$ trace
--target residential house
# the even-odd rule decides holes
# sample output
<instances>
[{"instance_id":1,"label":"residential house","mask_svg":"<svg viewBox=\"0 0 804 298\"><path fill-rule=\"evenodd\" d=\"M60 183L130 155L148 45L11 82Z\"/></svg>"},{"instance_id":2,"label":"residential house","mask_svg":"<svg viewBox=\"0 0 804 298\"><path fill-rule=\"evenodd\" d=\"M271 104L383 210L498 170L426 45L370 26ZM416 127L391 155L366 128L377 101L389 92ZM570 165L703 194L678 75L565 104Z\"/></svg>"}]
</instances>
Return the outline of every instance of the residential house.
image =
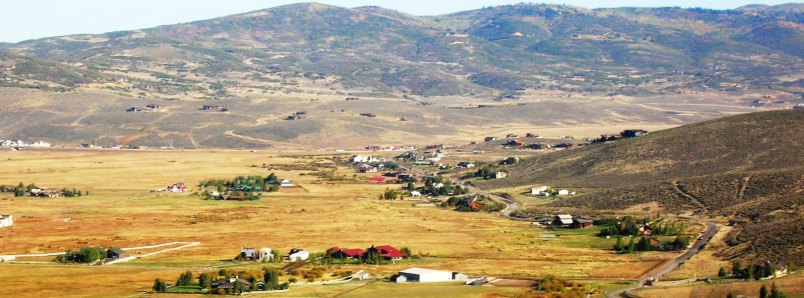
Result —
<instances>
[{"instance_id":1,"label":"residential house","mask_svg":"<svg viewBox=\"0 0 804 298\"><path fill-rule=\"evenodd\" d=\"M592 221L591 219L581 218L574 218L572 224L572 228L577 229L589 228L594 226Z\"/></svg>"},{"instance_id":2,"label":"residential house","mask_svg":"<svg viewBox=\"0 0 804 298\"><path fill-rule=\"evenodd\" d=\"M531 194L534 195L542 195L542 194L547 192L549 188L548 186L538 186L540 187L535 187L531 188Z\"/></svg>"},{"instance_id":3,"label":"residential house","mask_svg":"<svg viewBox=\"0 0 804 298\"><path fill-rule=\"evenodd\" d=\"M473 168L477 165L473 162L460 162L455 166L458 168L465 168L467 169L472 168Z\"/></svg>"},{"instance_id":4,"label":"residential house","mask_svg":"<svg viewBox=\"0 0 804 298\"><path fill-rule=\"evenodd\" d=\"M421 197L421 193L418 191L411 191L410 194L411 197Z\"/></svg>"},{"instance_id":5,"label":"residential house","mask_svg":"<svg viewBox=\"0 0 804 298\"><path fill-rule=\"evenodd\" d=\"M62 191L58 190L49 189L43 188L34 188L29 191L32 196L39 197L53 198L58 197L64 197L64 193Z\"/></svg>"},{"instance_id":6,"label":"residential house","mask_svg":"<svg viewBox=\"0 0 804 298\"><path fill-rule=\"evenodd\" d=\"M377 172L379 171L378 167L373 166L365 164L362 164L358 169L359 172L362 173L372 173Z\"/></svg>"},{"instance_id":7,"label":"residential house","mask_svg":"<svg viewBox=\"0 0 804 298\"><path fill-rule=\"evenodd\" d=\"M273 260L274 256L271 248L268 248L264 247L259 250L258 254L258 258L264 262L274 261Z\"/></svg>"},{"instance_id":8,"label":"residential house","mask_svg":"<svg viewBox=\"0 0 804 298\"><path fill-rule=\"evenodd\" d=\"M187 186L183 183L176 183L167 187L167 191L170 192L183 192L187 191Z\"/></svg>"},{"instance_id":9,"label":"residential house","mask_svg":"<svg viewBox=\"0 0 804 298\"><path fill-rule=\"evenodd\" d=\"M240 284L243 288L248 289L252 284L248 281L235 276L227 279L222 279L215 281L211 282L211 288L214 289L230 289L230 290L235 288L235 284Z\"/></svg>"},{"instance_id":10,"label":"residential house","mask_svg":"<svg viewBox=\"0 0 804 298\"><path fill-rule=\"evenodd\" d=\"M388 260L400 260L408 255L389 245L385 245L377 246L372 245L370 248L366 249L365 253L366 255L371 254L379 254L383 259Z\"/></svg>"},{"instance_id":11,"label":"residential house","mask_svg":"<svg viewBox=\"0 0 804 298\"><path fill-rule=\"evenodd\" d=\"M643 235L652 235L653 231L653 229L648 225L641 225L639 228L639 233Z\"/></svg>"},{"instance_id":12,"label":"residential house","mask_svg":"<svg viewBox=\"0 0 804 298\"><path fill-rule=\"evenodd\" d=\"M534 143L527 145L527 148L535 150L547 149L551 148L549 147L551 146L538 143Z\"/></svg>"},{"instance_id":13,"label":"residential house","mask_svg":"<svg viewBox=\"0 0 804 298\"><path fill-rule=\"evenodd\" d=\"M554 220L552 225L556 227L563 227L568 228L572 226L573 222L573 217L569 214L560 214L555 216Z\"/></svg>"},{"instance_id":14,"label":"residential house","mask_svg":"<svg viewBox=\"0 0 804 298\"><path fill-rule=\"evenodd\" d=\"M648 134L648 131L644 130L634 129L628 129L630 130L625 130L621 132L621 136L625 138L631 138L644 136Z\"/></svg>"},{"instance_id":15,"label":"residential house","mask_svg":"<svg viewBox=\"0 0 804 298\"><path fill-rule=\"evenodd\" d=\"M241 201L245 201L246 200L246 196L242 195L234 195L226 194L221 196L222 199L225 200Z\"/></svg>"},{"instance_id":16,"label":"residential house","mask_svg":"<svg viewBox=\"0 0 804 298\"><path fill-rule=\"evenodd\" d=\"M507 133L506 138L517 138L520 137L516 134L508 134Z\"/></svg>"},{"instance_id":17,"label":"residential house","mask_svg":"<svg viewBox=\"0 0 804 298\"><path fill-rule=\"evenodd\" d=\"M127 254L120 248L111 248L106 250L106 258L109 259L118 259L127 257Z\"/></svg>"},{"instance_id":18,"label":"residential house","mask_svg":"<svg viewBox=\"0 0 804 298\"><path fill-rule=\"evenodd\" d=\"M496 137L488 136L490 137L485 137L484 141L487 142L496 141L497 139Z\"/></svg>"},{"instance_id":19,"label":"residential house","mask_svg":"<svg viewBox=\"0 0 804 298\"><path fill-rule=\"evenodd\" d=\"M13 224L13 216L11 215L0 215L0 228L9 227L11 227Z\"/></svg>"},{"instance_id":20,"label":"residential house","mask_svg":"<svg viewBox=\"0 0 804 298\"><path fill-rule=\"evenodd\" d=\"M570 192L566 189L562 189L558 191L558 195L561 196L565 196L570 194Z\"/></svg>"},{"instance_id":21,"label":"residential house","mask_svg":"<svg viewBox=\"0 0 804 298\"><path fill-rule=\"evenodd\" d=\"M301 249L296 248L292 248L294 249L291 249L287 257L287 259L291 262L303 261L308 259L310 254L309 252Z\"/></svg>"},{"instance_id":22,"label":"residential house","mask_svg":"<svg viewBox=\"0 0 804 298\"><path fill-rule=\"evenodd\" d=\"M371 177L366 180L370 183L385 183L386 179L386 178L382 176L378 176L376 177Z\"/></svg>"},{"instance_id":23,"label":"residential house","mask_svg":"<svg viewBox=\"0 0 804 298\"><path fill-rule=\"evenodd\" d=\"M508 173L502 171L498 171L493 174L493 178L496 179L501 179L507 177Z\"/></svg>"},{"instance_id":24,"label":"residential house","mask_svg":"<svg viewBox=\"0 0 804 298\"><path fill-rule=\"evenodd\" d=\"M280 181L280 187L285 188L291 188L296 186L291 182L293 181L286 179L282 179L284 180Z\"/></svg>"},{"instance_id":25,"label":"residential house","mask_svg":"<svg viewBox=\"0 0 804 298\"><path fill-rule=\"evenodd\" d=\"M333 258L340 259L358 259L365 254L365 250L357 248L353 249L342 249L336 246L335 246L327 250L326 254Z\"/></svg>"},{"instance_id":26,"label":"residential house","mask_svg":"<svg viewBox=\"0 0 804 298\"><path fill-rule=\"evenodd\" d=\"M351 162L354 163L364 163L377 162L380 160L375 157L370 156L366 155L354 155L353 157L352 155Z\"/></svg>"},{"instance_id":27,"label":"residential house","mask_svg":"<svg viewBox=\"0 0 804 298\"><path fill-rule=\"evenodd\" d=\"M148 104L146 107L153 110L157 110L161 108L159 105L155 104Z\"/></svg>"},{"instance_id":28,"label":"residential house","mask_svg":"<svg viewBox=\"0 0 804 298\"><path fill-rule=\"evenodd\" d=\"M414 282L447 282L457 280L466 280L467 276L463 274L455 272L437 270L421 268L415 268L415 267L400 271L393 279L395 282L399 283Z\"/></svg>"},{"instance_id":29,"label":"residential house","mask_svg":"<svg viewBox=\"0 0 804 298\"><path fill-rule=\"evenodd\" d=\"M142 110L140 109L135 107L131 107L127 109L126 112L138 112Z\"/></svg>"},{"instance_id":30,"label":"residential house","mask_svg":"<svg viewBox=\"0 0 804 298\"><path fill-rule=\"evenodd\" d=\"M483 205L473 200L468 205L469 209L470 209L474 212L478 212L482 210L483 209Z\"/></svg>"},{"instance_id":31,"label":"residential house","mask_svg":"<svg viewBox=\"0 0 804 298\"><path fill-rule=\"evenodd\" d=\"M239 259L249 261L257 260L259 257L258 253L256 249L256 248L241 247L241 251L239 257Z\"/></svg>"},{"instance_id":32,"label":"residential house","mask_svg":"<svg viewBox=\"0 0 804 298\"><path fill-rule=\"evenodd\" d=\"M519 140L513 139L512 139L508 141L503 145L507 146L509 146L520 147L525 146L525 143Z\"/></svg>"},{"instance_id":33,"label":"residential house","mask_svg":"<svg viewBox=\"0 0 804 298\"><path fill-rule=\"evenodd\" d=\"M203 105L201 109L204 110L217 110L221 108L221 106L217 105Z\"/></svg>"}]
</instances>

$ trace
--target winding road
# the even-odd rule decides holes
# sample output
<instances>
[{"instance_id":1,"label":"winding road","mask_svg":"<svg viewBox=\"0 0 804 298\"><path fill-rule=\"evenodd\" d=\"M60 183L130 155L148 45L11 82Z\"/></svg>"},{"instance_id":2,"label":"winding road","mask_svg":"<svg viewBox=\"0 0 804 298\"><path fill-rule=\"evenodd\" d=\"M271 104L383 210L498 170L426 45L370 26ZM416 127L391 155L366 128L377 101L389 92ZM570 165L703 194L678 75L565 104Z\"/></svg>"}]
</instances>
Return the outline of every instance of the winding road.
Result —
<instances>
[{"instance_id":1,"label":"winding road","mask_svg":"<svg viewBox=\"0 0 804 298\"><path fill-rule=\"evenodd\" d=\"M612 298L621 297L622 294L635 289L642 288L646 280L652 279L657 279L675 269L682 263L688 260L700 251L701 248L713 237L717 230L716 224L712 222L706 222L707 229L685 253L662 266L656 269L650 271L640 276L636 285L631 286L612 292L607 293L605 297Z\"/></svg>"},{"instance_id":2,"label":"winding road","mask_svg":"<svg viewBox=\"0 0 804 298\"><path fill-rule=\"evenodd\" d=\"M688 260L698 253L703 246L713 237L717 230L716 224L712 222L705 222L707 227L704 232L685 253L668 262L661 266L647 272L640 276L636 285L631 286L612 292L607 293L606 297L611 298L620 297L623 293L643 287L646 280L653 279L655 280L669 273L680 265ZM470 193L482 195L502 202L506 204L506 208L500 211L499 215L509 219L521 221L530 221L529 219L514 217L511 214L519 208L518 204L512 200L507 199L476 188L461 181L454 181L454 182L468 189Z\"/></svg>"}]
</instances>

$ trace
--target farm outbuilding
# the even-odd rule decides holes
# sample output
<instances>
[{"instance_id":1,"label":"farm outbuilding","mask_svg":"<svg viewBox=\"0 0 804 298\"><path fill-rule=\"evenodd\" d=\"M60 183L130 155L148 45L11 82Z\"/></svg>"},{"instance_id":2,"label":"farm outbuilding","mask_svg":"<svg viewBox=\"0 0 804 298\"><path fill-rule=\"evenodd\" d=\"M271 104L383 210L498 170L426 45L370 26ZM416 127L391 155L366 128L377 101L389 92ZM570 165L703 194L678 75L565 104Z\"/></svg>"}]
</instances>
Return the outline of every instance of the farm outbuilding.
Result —
<instances>
[{"instance_id":1,"label":"farm outbuilding","mask_svg":"<svg viewBox=\"0 0 804 298\"><path fill-rule=\"evenodd\" d=\"M444 282L456 280L463 280L467 278L466 275L454 272L420 268L414 268L416 267L408 269L399 272L394 281L398 283L415 282Z\"/></svg>"}]
</instances>

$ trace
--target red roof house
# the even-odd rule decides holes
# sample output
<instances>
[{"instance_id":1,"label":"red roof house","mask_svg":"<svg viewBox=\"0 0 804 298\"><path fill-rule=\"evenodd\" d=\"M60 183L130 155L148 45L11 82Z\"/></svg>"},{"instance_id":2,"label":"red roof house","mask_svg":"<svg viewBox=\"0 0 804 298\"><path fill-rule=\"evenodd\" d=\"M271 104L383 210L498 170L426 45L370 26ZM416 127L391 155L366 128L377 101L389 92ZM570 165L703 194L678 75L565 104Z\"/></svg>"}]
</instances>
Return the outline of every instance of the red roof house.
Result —
<instances>
[{"instance_id":1,"label":"red roof house","mask_svg":"<svg viewBox=\"0 0 804 298\"><path fill-rule=\"evenodd\" d=\"M376 176L378 177L372 177L368 178L368 182L371 183L384 183L386 180L386 178L381 176Z\"/></svg>"},{"instance_id":2,"label":"red roof house","mask_svg":"<svg viewBox=\"0 0 804 298\"><path fill-rule=\"evenodd\" d=\"M407 256L406 254L391 246L387 245L383 245L379 246L373 246L369 248L366 252L374 251L375 253L379 253L382 258L388 260L399 260Z\"/></svg>"}]
</instances>

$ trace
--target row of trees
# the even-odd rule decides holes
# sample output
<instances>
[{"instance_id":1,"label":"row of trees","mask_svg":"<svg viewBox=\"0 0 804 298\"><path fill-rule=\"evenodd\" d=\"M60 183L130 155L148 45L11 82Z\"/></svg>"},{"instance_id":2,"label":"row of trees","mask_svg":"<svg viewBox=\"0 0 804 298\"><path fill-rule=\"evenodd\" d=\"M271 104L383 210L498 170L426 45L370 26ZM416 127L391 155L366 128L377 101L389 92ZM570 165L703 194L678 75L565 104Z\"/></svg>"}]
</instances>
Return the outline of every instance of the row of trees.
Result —
<instances>
[{"instance_id":1,"label":"row of trees","mask_svg":"<svg viewBox=\"0 0 804 298\"><path fill-rule=\"evenodd\" d=\"M262 290L268 291L275 290L284 290L289 288L289 283L279 283L279 273L276 269L264 268L262 280L264 286L260 287L260 280L258 276L241 272L243 280L247 280L248 284L236 280L232 289L216 289L216 291L209 293L218 294L241 294L244 292ZM175 284L177 286L184 287L196 285L202 289L211 289L213 283L218 279L228 279L232 277L232 273L225 269L221 269L217 275L213 273L201 273L196 279L191 271L186 271L179 276ZM157 277L152 287L153 291L159 293L166 293L168 289L168 284L163 280Z\"/></svg>"},{"instance_id":2,"label":"row of trees","mask_svg":"<svg viewBox=\"0 0 804 298\"><path fill-rule=\"evenodd\" d=\"M731 276L744 279L751 280L749 279L759 280L763 278L770 277L774 276L776 270L776 266L772 263L759 264L744 266L738 259L732 263ZM718 277L725 277L729 276L729 272L723 267L721 267L718 273Z\"/></svg>"},{"instance_id":3,"label":"row of trees","mask_svg":"<svg viewBox=\"0 0 804 298\"><path fill-rule=\"evenodd\" d=\"M218 191L221 192L227 189L233 189L238 187L251 189L255 191L268 189L271 185L275 185L279 184L279 178L274 173L270 173L268 176L264 177L258 175L248 176L238 176L232 179L211 179L202 181L198 184L203 188L212 187L217 187Z\"/></svg>"},{"instance_id":4,"label":"row of trees","mask_svg":"<svg viewBox=\"0 0 804 298\"><path fill-rule=\"evenodd\" d=\"M57 256L54 260L55 262L64 263L93 263L97 261L102 260L106 258L106 249L99 247L86 247L76 251L71 249L66 251L64 255Z\"/></svg>"},{"instance_id":5,"label":"row of trees","mask_svg":"<svg viewBox=\"0 0 804 298\"><path fill-rule=\"evenodd\" d=\"M626 216L621 219L612 218L594 221L596 225L605 227L597 234L600 236L615 236L619 235L626 236L637 236L641 234L640 227L646 226L651 229L651 235L655 235L676 236L684 233L686 229L685 223L678 223L674 222L670 223L662 223L661 219L637 218L630 216Z\"/></svg>"},{"instance_id":6,"label":"row of trees","mask_svg":"<svg viewBox=\"0 0 804 298\"><path fill-rule=\"evenodd\" d=\"M0 192L12 192L14 195L14 197L23 197L37 187L36 185L32 184L25 185L21 182L16 186L12 186L0 185ZM79 197L83 195L89 195L88 191L83 192L74 188L71 189L63 188L59 191L66 197Z\"/></svg>"},{"instance_id":7,"label":"row of trees","mask_svg":"<svg viewBox=\"0 0 804 298\"><path fill-rule=\"evenodd\" d=\"M686 248L690 242L690 238L687 236L679 235L671 242L660 242L654 238L646 237L640 237L639 241L634 241L635 238L630 238L628 245L624 244L622 237L618 236L615 244L613 248L616 251L622 253L631 253L643 251L654 251L658 250L671 251L680 250Z\"/></svg>"}]
</instances>

